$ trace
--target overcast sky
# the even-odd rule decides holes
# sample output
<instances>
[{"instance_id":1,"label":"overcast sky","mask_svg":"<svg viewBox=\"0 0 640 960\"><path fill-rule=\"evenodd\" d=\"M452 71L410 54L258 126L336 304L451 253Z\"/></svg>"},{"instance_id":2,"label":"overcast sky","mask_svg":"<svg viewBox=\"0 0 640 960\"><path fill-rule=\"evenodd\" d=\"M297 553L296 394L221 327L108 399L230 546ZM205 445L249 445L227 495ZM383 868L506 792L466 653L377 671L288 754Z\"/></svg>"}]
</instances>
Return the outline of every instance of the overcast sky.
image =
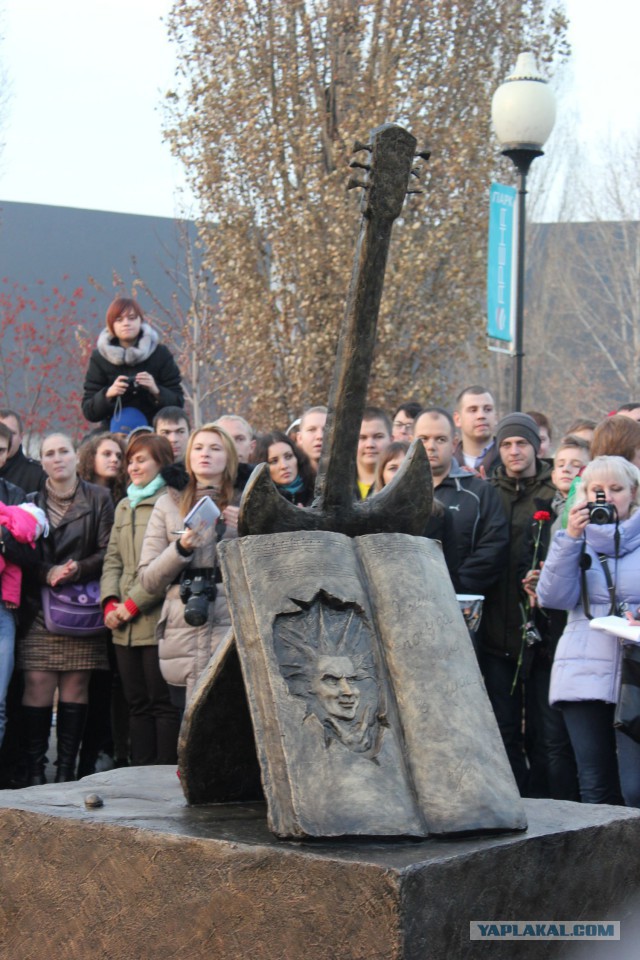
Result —
<instances>
[{"instance_id":1,"label":"overcast sky","mask_svg":"<svg viewBox=\"0 0 640 960\"><path fill-rule=\"evenodd\" d=\"M5 73L7 98L2 134L5 144L0 159L0 199L165 216L194 214L195 206L184 189L183 173L161 138L163 94L172 86L175 61L162 19L171 8L171 0L0 0L0 61ZM636 61L640 22L640 3L629 0L565 0L572 22L570 35L573 51L571 74L559 111L572 116L577 158L600 156L608 144L639 127L640 77ZM555 146L551 139L547 153Z\"/></svg>"}]
</instances>

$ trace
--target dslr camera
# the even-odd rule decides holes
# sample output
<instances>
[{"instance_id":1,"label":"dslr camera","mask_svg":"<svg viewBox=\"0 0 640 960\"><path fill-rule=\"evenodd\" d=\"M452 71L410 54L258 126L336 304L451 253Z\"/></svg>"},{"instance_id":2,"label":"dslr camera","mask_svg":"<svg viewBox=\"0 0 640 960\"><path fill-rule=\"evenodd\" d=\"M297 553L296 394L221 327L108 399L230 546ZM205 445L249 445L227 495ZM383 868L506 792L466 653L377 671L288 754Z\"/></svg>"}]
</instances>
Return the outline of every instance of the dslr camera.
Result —
<instances>
[{"instance_id":1,"label":"dslr camera","mask_svg":"<svg viewBox=\"0 0 640 960\"><path fill-rule=\"evenodd\" d=\"M209 604L215 600L217 595L217 586L215 581L213 568L209 570L185 570L179 585L179 592L180 598L185 606L184 613L184 618L187 624L196 627L202 626L207 621Z\"/></svg>"},{"instance_id":2,"label":"dslr camera","mask_svg":"<svg viewBox=\"0 0 640 960\"><path fill-rule=\"evenodd\" d=\"M596 498L595 502L588 502L587 505L589 512L589 522L598 525L610 524L616 522L617 516L617 512L614 505L606 502L604 491L600 490L596 492Z\"/></svg>"}]
</instances>

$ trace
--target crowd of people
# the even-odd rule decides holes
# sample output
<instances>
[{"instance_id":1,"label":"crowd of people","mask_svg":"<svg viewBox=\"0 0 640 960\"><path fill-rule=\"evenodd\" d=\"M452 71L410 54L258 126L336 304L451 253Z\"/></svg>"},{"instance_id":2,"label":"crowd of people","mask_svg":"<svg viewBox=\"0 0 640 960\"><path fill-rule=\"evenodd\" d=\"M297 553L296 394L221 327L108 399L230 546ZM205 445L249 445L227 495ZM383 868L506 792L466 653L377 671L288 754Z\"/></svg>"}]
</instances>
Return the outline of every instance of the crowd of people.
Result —
<instances>
[{"instance_id":1,"label":"crowd of people","mask_svg":"<svg viewBox=\"0 0 640 960\"><path fill-rule=\"evenodd\" d=\"M237 536L240 497L255 464L264 463L279 494L302 508L312 503L328 411L323 405L309 407L292 425L257 435L241 415L229 414L191 430L176 362L134 300L118 298L110 306L86 375L82 410L96 427L78 448L62 431L42 437L39 459L30 459L22 449L23 428L19 411L0 409L0 497L2 538L0 580L0 786L45 784L53 717L57 742L56 782L65 782L114 765L175 764L181 717L200 675L231 623L217 557L219 540ZM554 442L551 424L543 414L514 412L499 419L491 391L480 384L461 390L452 409L409 401L392 414L376 406L364 409L353 481L353 499L370 497L393 481L414 440L423 443L432 472L435 500L424 535L439 540L450 579L457 594L484 597L482 619L470 636L516 781L524 796L640 806L640 745L613 725L620 680L621 640L590 627L591 618L614 612L640 621L640 404L630 403L598 423L579 418ZM202 538L183 519L204 496L212 499L220 513L210 536ZM593 504L605 505L604 522L594 522ZM70 609L86 615L81 628L71 621Z\"/></svg>"}]
</instances>

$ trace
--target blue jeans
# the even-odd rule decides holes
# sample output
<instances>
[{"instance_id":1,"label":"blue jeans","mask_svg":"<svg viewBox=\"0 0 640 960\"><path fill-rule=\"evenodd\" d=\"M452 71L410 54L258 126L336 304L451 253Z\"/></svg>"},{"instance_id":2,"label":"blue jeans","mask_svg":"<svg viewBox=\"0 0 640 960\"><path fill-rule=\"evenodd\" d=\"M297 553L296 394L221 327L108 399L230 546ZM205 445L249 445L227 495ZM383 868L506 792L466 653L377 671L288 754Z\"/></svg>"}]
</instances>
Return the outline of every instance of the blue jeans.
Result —
<instances>
[{"instance_id":1,"label":"blue jeans","mask_svg":"<svg viewBox=\"0 0 640 960\"><path fill-rule=\"evenodd\" d=\"M625 804L632 807L640 807L640 744L621 731L616 731L616 740L620 783Z\"/></svg>"},{"instance_id":2,"label":"blue jeans","mask_svg":"<svg viewBox=\"0 0 640 960\"><path fill-rule=\"evenodd\" d=\"M623 805L624 801L621 793L615 733L613 725L615 705L595 700L590 701L564 702L557 705L561 708L574 750L577 764L581 798L583 803L595 803Z\"/></svg>"},{"instance_id":3,"label":"blue jeans","mask_svg":"<svg viewBox=\"0 0 640 960\"><path fill-rule=\"evenodd\" d=\"M551 665L549 661L534 660L529 677L525 683L526 748L530 767L525 797L546 797L557 800L580 801L580 794L575 756L562 713L549 705L549 692Z\"/></svg>"},{"instance_id":4,"label":"blue jeans","mask_svg":"<svg viewBox=\"0 0 640 960\"><path fill-rule=\"evenodd\" d=\"M13 612L5 607L4 602L0 600L0 747L3 741L6 725L6 703L8 687L13 673L14 665L15 632L16 624Z\"/></svg>"}]
</instances>

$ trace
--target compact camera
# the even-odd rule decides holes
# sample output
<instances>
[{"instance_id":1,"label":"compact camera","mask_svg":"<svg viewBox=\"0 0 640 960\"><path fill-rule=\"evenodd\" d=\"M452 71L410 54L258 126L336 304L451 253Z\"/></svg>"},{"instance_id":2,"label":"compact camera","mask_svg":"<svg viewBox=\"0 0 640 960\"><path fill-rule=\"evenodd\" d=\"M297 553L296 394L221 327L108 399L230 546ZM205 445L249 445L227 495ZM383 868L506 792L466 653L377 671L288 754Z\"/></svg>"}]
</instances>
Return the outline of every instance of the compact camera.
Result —
<instances>
[{"instance_id":1,"label":"compact camera","mask_svg":"<svg viewBox=\"0 0 640 960\"><path fill-rule=\"evenodd\" d=\"M138 385L134 376L127 377L128 382L127 391L134 394L138 392Z\"/></svg>"},{"instance_id":2,"label":"compact camera","mask_svg":"<svg viewBox=\"0 0 640 960\"><path fill-rule=\"evenodd\" d=\"M542 638L533 621L530 621L525 624L524 633L524 639L527 646L532 647L542 642Z\"/></svg>"},{"instance_id":3,"label":"compact camera","mask_svg":"<svg viewBox=\"0 0 640 960\"><path fill-rule=\"evenodd\" d=\"M617 518L617 512L614 505L606 502L605 492L600 490L596 492L596 498L595 502L588 502L587 505L589 512L589 522L598 525L610 524L615 522Z\"/></svg>"},{"instance_id":4,"label":"compact camera","mask_svg":"<svg viewBox=\"0 0 640 960\"><path fill-rule=\"evenodd\" d=\"M217 595L217 587L212 571L195 571L185 571L181 580L179 587L180 598L185 605L184 616L186 623L195 627L202 626L207 621L209 604L215 600Z\"/></svg>"}]
</instances>

